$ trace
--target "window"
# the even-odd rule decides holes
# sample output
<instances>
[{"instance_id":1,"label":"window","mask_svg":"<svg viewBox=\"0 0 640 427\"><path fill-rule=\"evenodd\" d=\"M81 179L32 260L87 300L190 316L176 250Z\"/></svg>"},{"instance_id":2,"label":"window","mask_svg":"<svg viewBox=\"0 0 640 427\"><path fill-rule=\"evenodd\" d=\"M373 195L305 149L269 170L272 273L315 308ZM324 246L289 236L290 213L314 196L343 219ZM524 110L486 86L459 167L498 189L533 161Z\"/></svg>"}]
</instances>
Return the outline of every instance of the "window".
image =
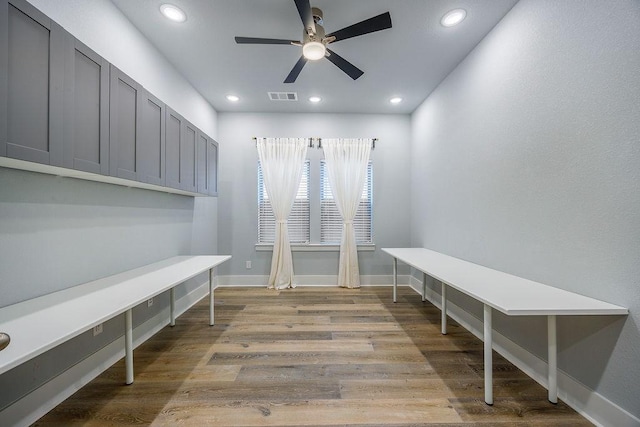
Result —
<instances>
[{"instance_id":1,"label":"window","mask_svg":"<svg viewBox=\"0 0 640 427\"><path fill-rule=\"evenodd\" d=\"M328 244L331 243L340 243L342 231L343 222L332 194L329 183L328 174L325 161L321 161L320 165L321 207L321 213L320 242ZM367 168L367 172L360 202L353 222L356 235L356 242L360 244L368 244L372 243L372 165L369 161Z\"/></svg>"},{"instance_id":2,"label":"window","mask_svg":"<svg viewBox=\"0 0 640 427\"><path fill-rule=\"evenodd\" d=\"M288 232L291 243L308 243L310 240L310 224L309 169L309 159L304 164L303 171L297 194L288 221ZM275 219L271 205L265 187L260 162L258 162L258 243L274 243L275 237Z\"/></svg>"}]
</instances>

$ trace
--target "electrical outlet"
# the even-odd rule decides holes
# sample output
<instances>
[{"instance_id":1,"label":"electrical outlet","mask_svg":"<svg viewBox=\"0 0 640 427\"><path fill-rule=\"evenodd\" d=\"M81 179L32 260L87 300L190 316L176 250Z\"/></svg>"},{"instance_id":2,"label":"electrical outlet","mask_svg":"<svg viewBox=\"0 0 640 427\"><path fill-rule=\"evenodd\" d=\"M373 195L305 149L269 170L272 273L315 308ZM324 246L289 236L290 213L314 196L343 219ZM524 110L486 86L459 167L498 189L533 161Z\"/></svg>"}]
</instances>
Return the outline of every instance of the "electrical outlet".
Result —
<instances>
[{"instance_id":1,"label":"electrical outlet","mask_svg":"<svg viewBox=\"0 0 640 427\"><path fill-rule=\"evenodd\" d=\"M93 336L96 336L102 333L103 331L103 324L99 324L99 325L94 326L93 331Z\"/></svg>"},{"instance_id":2,"label":"electrical outlet","mask_svg":"<svg viewBox=\"0 0 640 427\"><path fill-rule=\"evenodd\" d=\"M154 300L155 299L151 298L147 301L147 306L149 307L153 306Z\"/></svg>"},{"instance_id":3,"label":"electrical outlet","mask_svg":"<svg viewBox=\"0 0 640 427\"><path fill-rule=\"evenodd\" d=\"M250 269L252 268L252 264L251 261L246 261L246 269Z\"/></svg>"}]
</instances>

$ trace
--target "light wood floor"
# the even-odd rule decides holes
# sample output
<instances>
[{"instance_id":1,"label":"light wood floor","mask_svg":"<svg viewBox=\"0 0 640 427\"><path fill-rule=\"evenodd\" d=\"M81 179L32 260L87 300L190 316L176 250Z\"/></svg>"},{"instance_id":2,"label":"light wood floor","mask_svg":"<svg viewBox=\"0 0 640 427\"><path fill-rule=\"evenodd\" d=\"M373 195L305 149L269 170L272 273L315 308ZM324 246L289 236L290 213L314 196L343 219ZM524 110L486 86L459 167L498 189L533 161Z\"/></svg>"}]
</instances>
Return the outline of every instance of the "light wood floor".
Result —
<instances>
[{"instance_id":1,"label":"light wood floor","mask_svg":"<svg viewBox=\"0 0 640 427\"><path fill-rule=\"evenodd\" d=\"M366 287L356 290L328 288L299 288L282 291L252 288L220 288L216 290L216 326L208 327L208 305L204 300L179 318L174 328L165 328L135 351L135 383L129 386L123 385L124 362L119 362L37 422L36 426L103 426L107 425L208 426L301 426L305 425L432 426L583 426L592 425L562 402L554 406L548 402L546 390L494 352L494 407L483 402L483 373L482 342L451 320L447 337L440 334L440 311L408 288L399 288L398 303L392 304L391 287Z\"/></svg>"}]
</instances>

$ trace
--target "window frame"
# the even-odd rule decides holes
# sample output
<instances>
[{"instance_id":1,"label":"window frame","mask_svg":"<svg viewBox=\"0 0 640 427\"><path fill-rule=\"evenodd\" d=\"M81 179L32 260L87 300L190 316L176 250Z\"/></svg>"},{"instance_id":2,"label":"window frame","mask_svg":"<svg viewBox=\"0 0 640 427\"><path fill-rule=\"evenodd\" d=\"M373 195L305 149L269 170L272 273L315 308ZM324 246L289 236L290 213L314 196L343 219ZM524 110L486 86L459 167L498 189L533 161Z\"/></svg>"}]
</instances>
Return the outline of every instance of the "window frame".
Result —
<instances>
[{"instance_id":1,"label":"window frame","mask_svg":"<svg viewBox=\"0 0 640 427\"><path fill-rule=\"evenodd\" d=\"M308 187L310 195L310 216L309 220L310 230L310 242L302 243L291 243L292 252L337 252L340 248L339 242L333 243L320 243L321 202L320 199L320 163L324 158L322 150L309 150L307 156L306 162L310 162ZM374 172L373 159L371 159L371 198L371 243L357 243L358 251L376 251L374 228L374 197L373 176ZM258 242L258 225L256 225L256 236L255 251L273 251L273 243L263 242ZM259 212L256 216L259 222ZM260 187L256 185L258 192ZM257 172L255 177L259 178ZM259 200L257 196L255 200Z\"/></svg>"},{"instance_id":2,"label":"window frame","mask_svg":"<svg viewBox=\"0 0 640 427\"><path fill-rule=\"evenodd\" d=\"M339 244L341 239L343 222L332 194L325 160L320 160L320 244ZM356 244L361 245L366 245L373 244L373 171L372 160L367 163L367 172L357 212L353 222L356 233Z\"/></svg>"},{"instance_id":3,"label":"window frame","mask_svg":"<svg viewBox=\"0 0 640 427\"><path fill-rule=\"evenodd\" d=\"M298 190L289 218L288 225L289 236L292 244L306 244L310 242L310 193L309 189L310 175L310 162L307 158L303 167L303 171ZM275 238L275 219L264 183L260 162L258 159L257 170L258 209L257 228L257 245L273 245ZM270 239L271 235L274 239Z\"/></svg>"}]
</instances>

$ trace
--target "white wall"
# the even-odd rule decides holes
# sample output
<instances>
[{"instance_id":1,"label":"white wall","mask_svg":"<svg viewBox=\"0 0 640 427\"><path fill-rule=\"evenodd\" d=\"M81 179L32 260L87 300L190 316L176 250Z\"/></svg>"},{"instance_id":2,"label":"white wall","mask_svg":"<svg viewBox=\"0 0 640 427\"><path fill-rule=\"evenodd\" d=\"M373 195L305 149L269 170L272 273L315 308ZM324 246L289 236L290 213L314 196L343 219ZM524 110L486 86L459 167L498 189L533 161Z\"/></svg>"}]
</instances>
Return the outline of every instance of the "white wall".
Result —
<instances>
[{"instance_id":1,"label":"white wall","mask_svg":"<svg viewBox=\"0 0 640 427\"><path fill-rule=\"evenodd\" d=\"M640 5L636 0L586 1L521 0L504 19L439 86L412 115L412 245L425 247L557 287L630 308L629 317L559 318L559 369L632 414L640 418L640 243ZM546 360L546 334L543 320L497 318L497 329L526 349ZM458 297L456 301L481 318L480 306Z\"/></svg>"},{"instance_id":2,"label":"white wall","mask_svg":"<svg viewBox=\"0 0 640 427\"><path fill-rule=\"evenodd\" d=\"M219 248L221 252L232 253L234 258L220 268L221 275L236 275L263 276L269 274L272 252L256 252L257 225L257 153L252 136L289 137L379 137L378 144L372 154L373 170L373 221L375 252L359 252L360 274L373 276L390 274L391 258L378 249L382 247L406 246L410 243L409 224L409 167L410 121L408 115L285 114L219 113L219 133L226 146L220 153ZM297 276L314 275L338 275L338 252L293 252L294 270ZM321 159L321 150L310 149L309 155ZM252 260L252 270L247 270L244 263Z\"/></svg>"},{"instance_id":3,"label":"white wall","mask_svg":"<svg viewBox=\"0 0 640 427\"><path fill-rule=\"evenodd\" d=\"M195 198L10 169L0 168L0 307L177 255L217 253L217 198ZM204 99L133 26L109 0L30 0L33 4L79 39L132 77L203 130L215 138L217 131L217 113ZM55 349L0 376L0 410L123 334L122 316L105 323L103 334L94 338L89 332ZM138 325L157 314L168 306L168 295L160 295L151 308L140 307L134 311L134 324ZM177 288L175 297L180 298L207 280L206 273Z\"/></svg>"}]
</instances>

